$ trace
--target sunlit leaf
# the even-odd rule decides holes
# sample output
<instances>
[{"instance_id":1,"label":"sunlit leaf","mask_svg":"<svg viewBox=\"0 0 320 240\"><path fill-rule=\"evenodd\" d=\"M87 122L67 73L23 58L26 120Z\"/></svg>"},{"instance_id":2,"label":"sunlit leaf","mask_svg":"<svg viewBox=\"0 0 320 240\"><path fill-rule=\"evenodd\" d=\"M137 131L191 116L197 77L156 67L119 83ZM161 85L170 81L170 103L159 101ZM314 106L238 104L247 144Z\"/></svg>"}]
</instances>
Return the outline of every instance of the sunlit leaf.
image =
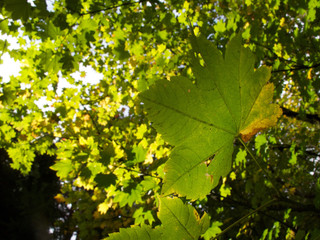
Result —
<instances>
[{"instance_id":1,"label":"sunlit leaf","mask_svg":"<svg viewBox=\"0 0 320 240\"><path fill-rule=\"evenodd\" d=\"M211 239L221 232L220 226L223 224L221 222L215 221L214 223L213 221L211 225L207 230L202 236L205 240L209 240Z\"/></svg>"},{"instance_id":2,"label":"sunlit leaf","mask_svg":"<svg viewBox=\"0 0 320 240\"><path fill-rule=\"evenodd\" d=\"M107 239L110 240L142 240L140 239L151 240L162 239L161 236L161 232L156 229L151 229L151 227L149 226L143 225L142 227L136 226L135 226L131 228L124 229L120 229L120 232L111 234L110 235Z\"/></svg>"},{"instance_id":3,"label":"sunlit leaf","mask_svg":"<svg viewBox=\"0 0 320 240\"><path fill-rule=\"evenodd\" d=\"M206 213L200 218L197 212L192 206L187 204L183 204L182 200L177 198L172 199L168 198L161 198L160 201L159 213L158 215L162 223L164 234L164 239L193 239L195 240L206 231L209 226L209 218Z\"/></svg>"},{"instance_id":4,"label":"sunlit leaf","mask_svg":"<svg viewBox=\"0 0 320 240\"><path fill-rule=\"evenodd\" d=\"M204 197L214 187L218 184L220 178L225 176L231 170L231 159L233 151L233 140L240 135L246 142L259 131L276 124L276 120L281 114L280 108L276 105L271 103L273 92L272 84L266 84L270 77L270 69L266 67L261 67L255 71L254 66L254 58L251 51L241 46L241 37L237 36L229 42L224 58L212 43L202 37L193 40L194 52L201 54L202 59L194 61L193 68L196 78L196 85L184 77L175 77L170 81L160 80L147 91L141 94L150 118L158 132L162 134L165 139L175 147L165 168L166 172L164 185L162 190L163 194L169 194L174 192L192 199ZM214 156L212 162L206 162ZM202 60L204 65L200 65Z\"/></svg>"},{"instance_id":5,"label":"sunlit leaf","mask_svg":"<svg viewBox=\"0 0 320 240\"><path fill-rule=\"evenodd\" d=\"M53 170L57 171L57 176L61 178L61 179L65 179L70 175L68 174L72 171L73 167L71 159L63 159L58 161L54 164L54 165L50 167Z\"/></svg>"},{"instance_id":6,"label":"sunlit leaf","mask_svg":"<svg viewBox=\"0 0 320 240\"><path fill-rule=\"evenodd\" d=\"M20 170L23 174L28 174L31 169L32 164L34 160L35 155L33 151L32 150L28 148L28 145L21 143L23 144L17 144L13 147L8 149L8 152L9 156L12 160L11 167L14 169Z\"/></svg>"},{"instance_id":7,"label":"sunlit leaf","mask_svg":"<svg viewBox=\"0 0 320 240\"><path fill-rule=\"evenodd\" d=\"M178 239L193 240L197 240L208 229L210 221L209 222L209 217L205 212L201 218L200 218L196 210L192 206L188 204L184 204L181 199L175 198L161 198L158 216L162 223L162 226L152 229L148 226L136 227L124 229L120 229L120 233L111 234L108 239L151 239L155 240L159 239L174 240Z\"/></svg>"}]
</instances>

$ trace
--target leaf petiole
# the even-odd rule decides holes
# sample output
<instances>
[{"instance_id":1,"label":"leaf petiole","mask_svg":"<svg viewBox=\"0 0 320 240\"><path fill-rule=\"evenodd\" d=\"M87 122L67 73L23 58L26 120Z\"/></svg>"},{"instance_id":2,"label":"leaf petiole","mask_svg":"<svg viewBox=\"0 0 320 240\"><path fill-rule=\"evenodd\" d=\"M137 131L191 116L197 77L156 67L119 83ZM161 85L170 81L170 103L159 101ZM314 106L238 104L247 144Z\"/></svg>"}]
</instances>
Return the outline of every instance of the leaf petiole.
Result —
<instances>
[{"instance_id":1,"label":"leaf petiole","mask_svg":"<svg viewBox=\"0 0 320 240\"><path fill-rule=\"evenodd\" d=\"M221 232L218 235L213 238L213 240L218 239L219 236L221 236L228 231L233 227L241 222L250 216L264 208L276 201L278 200L276 199L272 199L261 206L252 211L241 218L240 219L233 223Z\"/></svg>"},{"instance_id":2,"label":"leaf petiole","mask_svg":"<svg viewBox=\"0 0 320 240\"><path fill-rule=\"evenodd\" d=\"M238 137L239 140L245 148L248 153L258 166L264 173L270 182L276 193L279 198L281 198L281 194L279 190L277 188L272 178L265 168L262 167L262 166L252 152L247 146L245 142L240 138L242 137Z\"/></svg>"}]
</instances>

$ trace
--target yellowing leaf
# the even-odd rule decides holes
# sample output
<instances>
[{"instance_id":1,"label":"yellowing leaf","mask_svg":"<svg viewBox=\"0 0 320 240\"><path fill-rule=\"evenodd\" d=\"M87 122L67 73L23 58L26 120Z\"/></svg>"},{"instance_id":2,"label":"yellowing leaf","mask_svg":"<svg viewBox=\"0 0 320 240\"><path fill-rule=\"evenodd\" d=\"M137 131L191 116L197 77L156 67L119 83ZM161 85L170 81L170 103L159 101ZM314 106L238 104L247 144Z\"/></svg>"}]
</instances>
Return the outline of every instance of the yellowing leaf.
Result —
<instances>
[{"instance_id":1,"label":"yellowing leaf","mask_svg":"<svg viewBox=\"0 0 320 240\"><path fill-rule=\"evenodd\" d=\"M285 23L285 18L283 16L280 20L280 25L279 23L280 27L283 27Z\"/></svg>"},{"instance_id":2,"label":"yellowing leaf","mask_svg":"<svg viewBox=\"0 0 320 240\"><path fill-rule=\"evenodd\" d=\"M158 47L158 52L161 53L166 49L166 46L164 44L160 44Z\"/></svg>"},{"instance_id":3,"label":"yellowing leaf","mask_svg":"<svg viewBox=\"0 0 320 240\"><path fill-rule=\"evenodd\" d=\"M290 189L289 187L289 191L290 195L294 195L296 191L296 188L295 187L291 187Z\"/></svg>"},{"instance_id":4,"label":"yellowing leaf","mask_svg":"<svg viewBox=\"0 0 320 240\"><path fill-rule=\"evenodd\" d=\"M241 137L245 142L247 141L259 131L273 126L277 123L277 119L282 115L282 110L278 106L274 104L269 104L272 100L273 92L273 84L268 84L263 87L260 93L255 103L255 104L250 112L244 125L244 129L240 131ZM264 106L268 106L267 108Z\"/></svg>"},{"instance_id":5,"label":"yellowing leaf","mask_svg":"<svg viewBox=\"0 0 320 240\"><path fill-rule=\"evenodd\" d=\"M83 180L79 177L75 179L74 184L76 186L81 188L82 187L87 190L93 190L94 188L94 183L93 185L92 180L90 181L85 181Z\"/></svg>"},{"instance_id":6,"label":"yellowing leaf","mask_svg":"<svg viewBox=\"0 0 320 240\"><path fill-rule=\"evenodd\" d=\"M79 140L79 144L82 146L86 146L87 145L87 141L84 137L80 136Z\"/></svg>"},{"instance_id":7,"label":"yellowing leaf","mask_svg":"<svg viewBox=\"0 0 320 240\"><path fill-rule=\"evenodd\" d=\"M108 204L105 202L104 202L98 205L98 211L102 214L108 213L107 212L109 208Z\"/></svg>"},{"instance_id":8,"label":"yellowing leaf","mask_svg":"<svg viewBox=\"0 0 320 240\"><path fill-rule=\"evenodd\" d=\"M75 133L79 133L80 131L80 127L79 127L75 125L73 126L73 130Z\"/></svg>"},{"instance_id":9,"label":"yellowing leaf","mask_svg":"<svg viewBox=\"0 0 320 240\"><path fill-rule=\"evenodd\" d=\"M124 152L119 145L118 146L114 140L112 143L114 148L115 154L115 158L118 159L122 158L124 156Z\"/></svg>"},{"instance_id":10,"label":"yellowing leaf","mask_svg":"<svg viewBox=\"0 0 320 240\"><path fill-rule=\"evenodd\" d=\"M151 153L148 153L146 156L144 163L145 164L152 164L153 162L153 157Z\"/></svg>"},{"instance_id":11,"label":"yellowing leaf","mask_svg":"<svg viewBox=\"0 0 320 240\"><path fill-rule=\"evenodd\" d=\"M80 73L80 77L83 78L87 77L86 76L86 72L85 71L81 71Z\"/></svg>"},{"instance_id":12,"label":"yellowing leaf","mask_svg":"<svg viewBox=\"0 0 320 240\"><path fill-rule=\"evenodd\" d=\"M137 139L142 139L144 134L147 130L147 128L146 124L142 124L138 127L136 135L137 137Z\"/></svg>"},{"instance_id":13,"label":"yellowing leaf","mask_svg":"<svg viewBox=\"0 0 320 240\"><path fill-rule=\"evenodd\" d=\"M60 193L58 193L55 197L54 195L54 199L59 203L61 203L65 202L65 200L64 196Z\"/></svg>"},{"instance_id":14,"label":"yellowing leaf","mask_svg":"<svg viewBox=\"0 0 320 240\"><path fill-rule=\"evenodd\" d=\"M230 174L230 178L231 180L235 180L236 179L236 175L235 172L231 172Z\"/></svg>"},{"instance_id":15,"label":"yellowing leaf","mask_svg":"<svg viewBox=\"0 0 320 240\"><path fill-rule=\"evenodd\" d=\"M312 78L312 69L311 67L308 71L307 76L307 77L310 81Z\"/></svg>"},{"instance_id":16,"label":"yellowing leaf","mask_svg":"<svg viewBox=\"0 0 320 240\"><path fill-rule=\"evenodd\" d=\"M194 31L194 35L197 36L198 36L200 31L199 27L196 27L192 30Z\"/></svg>"},{"instance_id":17,"label":"yellowing leaf","mask_svg":"<svg viewBox=\"0 0 320 240\"><path fill-rule=\"evenodd\" d=\"M166 141L175 146L165 167L166 172L162 191L165 195L175 193L193 199L205 197L218 183L220 178L227 176L231 168L234 139L240 135L247 141L260 130L273 126L281 114L280 107L272 103L273 91L273 84L267 84L271 74L270 68L262 67L255 70L254 63L254 57L250 50L241 46L241 36L239 35L228 43L224 57L212 43L203 37L196 38L192 40L194 55L192 66L193 73L196 78L196 84L184 77L173 77L171 81L161 80L140 95L153 125Z\"/></svg>"},{"instance_id":18,"label":"yellowing leaf","mask_svg":"<svg viewBox=\"0 0 320 240\"><path fill-rule=\"evenodd\" d=\"M62 133L60 131L56 131L53 133L54 137L61 138L62 137Z\"/></svg>"},{"instance_id":19,"label":"yellowing leaf","mask_svg":"<svg viewBox=\"0 0 320 240\"><path fill-rule=\"evenodd\" d=\"M189 5L190 5L188 1L185 1L183 5L183 7L187 12L189 9Z\"/></svg>"}]
</instances>

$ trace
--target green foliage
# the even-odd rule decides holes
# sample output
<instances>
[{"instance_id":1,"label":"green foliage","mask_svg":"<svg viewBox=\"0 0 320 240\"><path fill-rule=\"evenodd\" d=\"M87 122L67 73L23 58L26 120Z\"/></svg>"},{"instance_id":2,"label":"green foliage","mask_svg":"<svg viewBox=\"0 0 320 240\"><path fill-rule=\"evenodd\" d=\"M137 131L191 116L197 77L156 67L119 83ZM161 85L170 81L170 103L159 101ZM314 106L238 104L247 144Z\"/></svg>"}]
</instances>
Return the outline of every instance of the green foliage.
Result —
<instances>
[{"instance_id":1,"label":"green foliage","mask_svg":"<svg viewBox=\"0 0 320 240\"><path fill-rule=\"evenodd\" d=\"M129 229L121 229L120 233L116 233L112 234L108 239L191 239L198 239L201 234L205 233L209 226L209 217L205 213L200 219L198 214L194 208L188 204L184 204L180 199L176 198L171 199L169 198L160 198L159 212L158 216L162 223L161 226L154 229L150 229L150 228L144 225L141 228L137 226Z\"/></svg>"},{"instance_id":2,"label":"green foliage","mask_svg":"<svg viewBox=\"0 0 320 240\"><path fill-rule=\"evenodd\" d=\"M175 199L171 200L167 198L162 198L164 199L160 199L159 218L163 225L163 235L164 239L175 239L179 238L184 239L198 239L200 235L206 232L209 225L209 216L205 213L200 219L197 212L189 205L183 205L181 199Z\"/></svg>"},{"instance_id":3,"label":"green foliage","mask_svg":"<svg viewBox=\"0 0 320 240\"><path fill-rule=\"evenodd\" d=\"M129 239L137 240L142 239L161 239L161 235L159 231L151 229L148 227L144 225L142 227L136 226L132 228L122 229L121 228L119 233L117 233L111 234L109 238L106 239L115 240L119 240L124 239L122 240Z\"/></svg>"},{"instance_id":4,"label":"green foliage","mask_svg":"<svg viewBox=\"0 0 320 240\"><path fill-rule=\"evenodd\" d=\"M20 63L20 72L6 80L0 79L0 149L6 152L5 163L18 170L27 178L33 174L33 167L38 165L37 156L46 163L48 156L54 160L47 169L59 177L60 192L54 197L57 209L64 214L51 223L54 238L102 239L108 237L118 239L199 239L315 239L319 234L319 168L320 110L319 51L320 9L317 1L244 1L236 0L144 1L118 1L82 0L48 1L0 0L0 56L3 64L7 55ZM15 49L10 39L19 44ZM38 198L35 190L32 197Z\"/></svg>"},{"instance_id":5,"label":"green foliage","mask_svg":"<svg viewBox=\"0 0 320 240\"><path fill-rule=\"evenodd\" d=\"M194 48L198 49L204 68L198 59L193 62L193 71L196 76L196 87L189 79L181 77L172 78L170 82L166 81L160 81L148 91L143 93L141 97L144 102L150 118L158 132L162 134L165 140L175 146L165 167L166 174L162 190L163 194L177 193L182 196L186 196L190 199L204 198L219 183L220 177L224 177L230 172L232 158L234 138L241 134L243 138L248 140L258 131L273 125L282 112L279 107L270 103L272 99L273 87L266 84L270 76L270 70L264 67L254 70L253 55L246 49L241 47L240 37L238 36L227 45L224 60L219 52L208 40L201 38L194 40ZM211 163L206 163L211 156L215 156Z\"/></svg>"}]
</instances>

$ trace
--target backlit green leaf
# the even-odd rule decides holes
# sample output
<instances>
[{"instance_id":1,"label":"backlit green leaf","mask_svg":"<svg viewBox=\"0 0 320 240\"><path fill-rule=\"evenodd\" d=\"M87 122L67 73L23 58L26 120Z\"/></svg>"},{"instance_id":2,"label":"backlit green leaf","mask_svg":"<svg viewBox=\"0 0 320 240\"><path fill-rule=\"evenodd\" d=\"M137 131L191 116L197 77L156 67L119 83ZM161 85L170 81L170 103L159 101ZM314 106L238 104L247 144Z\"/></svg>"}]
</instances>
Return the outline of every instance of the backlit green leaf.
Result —
<instances>
[{"instance_id":1,"label":"backlit green leaf","mask_svg":"<svg viewBox=\"0 0 320 240\"><path fill-rule=\"evenodd\" d=\"M35 155L33 151L31 150L27 144L19 143L21 144L15 144L14 147L8 149L8 152L9 156L12 160L11 167L14 169L20 170L23 174L28 174L31 169L32 163L34 160Z\"/></svg>"},{"instance_id":2,"label":"backlit green leaf","mask_svg":"<svg viewBox=\"0 0 320 240\"><path fill-rule=\"evenodd\" d=\"M49 167L53 170L57 171L57 176L61 178L62 179L66 179L71 171L72 171L72 163L71 159L63 159L59 161L57 161L53 166Z\"/></svg>"},{"instance_id":3,"label":"backlit green leaf","mask_svg":"<svg viewBox=\"0 0 320 240\"><path fill-rule=\"evenodd\" d=\"M181 199L177 198L164 198L160 198L160 204L158 216L162 223L162 225L153 229L148 226L143 225L141 228L137 226L132 228L120 229L120 233L110 234L109 239L136 239L157 240L161 239L170 240L176 240L180 239L189 240L197 240L200 236L206 232L209 226L210 222L209 217L205 212L201 218L200 218L196 210L192 206L188 204L184 204ZM137 215L140 215L141 209L137 211Z\"/></svg>"},{"instance_id":4,"label":"backlit green leaf","mask_svg":"<svg viewBox=\"0 0 320 240\"><path fill-rule=\"evenodd\" d=\"M158 132L162 134L165 140L175 146L165 168L166 174L162 192L166 195L174 192L192 199L202 198L213 188L218 184L220 178L225 176L230 172L234 138L240 135L246 141L259 131L275 124L277 119L281 114L280 108L276 105L271 103L273 94L273 85L266 83L270 77L270 69L266 67L261 67L255 71L254 66L254 58L251 51L241 46L241 38L239 35L229 42L224 58L211 42L202 37L192 41L195 54L200 54L202 59L195 59L193 63L193 70L196 77L196 86L186 77L173 77L170 81L160 80L141 95L150 118Z\"/></svg>"},{"instance_id":5,"label":"backlit green leaf","mask_svg":"<svg viewBox=\"0 0 320 240\"><path fill-rule=\"evenodd\" d=\"M151 240L162 239L161 237L161 233L155 229L151 229L151 227L145 225L141 226L143 227L135 226L131 228L124 229L120 229L120 232L111 234L110 235L107 239L110 240Z\"/></svg>"},{"instance_id":6,"label":"backlit green leaf","mask_svg":"<svg viewBox=\"0 0 320 240\"><path fill-rule=\"evenodd\" d=\"M196 211L191 205L187 204L183 204L182 200L178 198L170 199L172 198L161 198L160 201L159 213L158 215L162 223L164 236L163 234L164 239L168 239L176 240L174 239L196 240L206 231L209 226L209 217L205 212L201 219Z\"/></svg>"},{"instance_id":7,"label":"backlit green leaf","mask_svg":"<svg viewBox=\"0 0 320 240\"><path fill-rule=\"evenodd\" d=\"M221 227L222 223L217 221L213 222L212 222L211 226L208 228L206 232L202 236L205 240L209 240L213 238L211 237L214 237L221 232L220 225Z\"/></svg>"}]
</instances>

